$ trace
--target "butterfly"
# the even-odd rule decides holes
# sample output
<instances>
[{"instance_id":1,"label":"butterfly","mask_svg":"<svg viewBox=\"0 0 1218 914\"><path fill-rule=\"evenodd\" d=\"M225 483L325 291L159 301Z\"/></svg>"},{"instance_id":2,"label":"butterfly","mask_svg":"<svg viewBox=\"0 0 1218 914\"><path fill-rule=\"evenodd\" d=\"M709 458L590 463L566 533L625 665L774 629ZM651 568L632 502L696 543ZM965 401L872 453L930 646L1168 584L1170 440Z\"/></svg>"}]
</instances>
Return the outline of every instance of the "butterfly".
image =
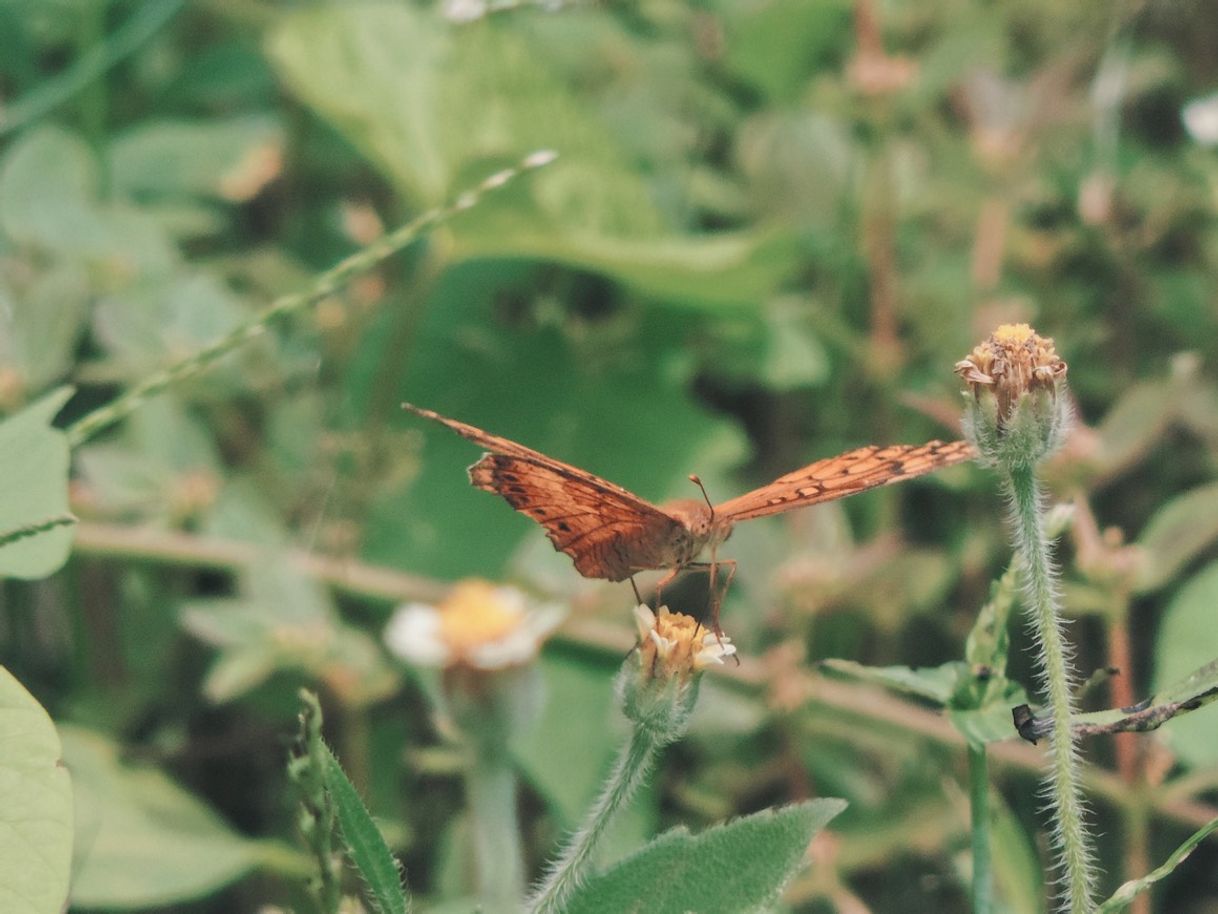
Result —
<instances>
[{"instance_id":1,"label":"butterfly","mask_svg":"<svg viewBox=\"0 0 1218 914\"><path fill-rule=\"evenodd\" d=\"M572 557L576 570L586 577L619 582L647 569L671 572L657 587L657 592L696 559L703 550L710 551L711 591L715 590L715 549L729 537L735 523L825 502L925 474L975 457L975 451L967 441L944 443L936 440L920 445L866 446L818 461L726 502L712 506L703 489L703 500L681 499L656 505L615 484L508 439L405 402L402 408L443 425L488 451L467 470L472 486L502 497L512 507L540 524L556 549ZM728 584L734 574L734 562L722 562L730 567ZM696 475L689 478L701 487Z\"/></svg>"}]
</instances>

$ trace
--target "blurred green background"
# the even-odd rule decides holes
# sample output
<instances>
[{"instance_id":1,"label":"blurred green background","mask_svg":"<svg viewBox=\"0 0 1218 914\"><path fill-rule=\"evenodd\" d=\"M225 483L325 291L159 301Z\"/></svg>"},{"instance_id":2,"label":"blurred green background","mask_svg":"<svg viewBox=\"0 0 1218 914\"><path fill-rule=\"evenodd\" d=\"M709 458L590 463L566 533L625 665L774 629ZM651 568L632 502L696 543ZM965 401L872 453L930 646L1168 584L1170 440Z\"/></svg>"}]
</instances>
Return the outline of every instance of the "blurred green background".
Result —
<instances>
[{"instance_id":1,"label":"blurred green background","mask_svg":"<svg viewBox=\"0 0 1218 914\"><path fill-rule=\"evenodd\" d=\"M195 351L382 234L539 148L561 157L452 220L407 251L162 396L74 454L73 511L81 518L69 566L41 583L0 582L0 659L60 721L79 791L74 910L253 911L270 902L307 910L283 760L302 683L322 690L331 740L398 850L418 900L439 903L468 893L459 754L429 716L426 682L385 657L378 636L397 599L436 599L445 583L470 576L511 581L571 603L572 620L542 658L549 698L539 730L521 736L522 812L533 867L578 817L615 742L609 681L631 641L630 587L583 581L531 523L465 482L476 447L398 410L404 398L525 443L656 499L695 495L685 475L697 471L717 501L851 446L957 437L960 399L951 366L1001 322L1026 320L1057 341L1077 401L1078 431L1047 472L1055 498L1075 501L1078 521L1059 551L1082 674L1115 664L1123 674L1087 697L1088 708L1126 704L1218 655L1218 384L1218 17L1208 2L724 0L531 5L485 15L468 3L2 0L0 17L0 413L11 413L64 381L78 388L60 421L78 418L153 371ZM960 912L968 910L966 768L959 738L935 712L816 670L823 657L926 667L958 658L977 610L1009 558L994 478L971 466L739 529L721 553L741 564L722 622L746 660L707 686L693 734L669 752L652 791L616 840L620 853L677 822L695 827L802 797L839 796L851 802L783 902L791 912ZM1217 810L1218 708L1135 740L1087 745L1106 890L1148 869ZM1014 914L1043 910L1044 836L1035 793L1040 751L1012 742L995 746L1000 896ZM1141 911L1218 912L1218 852L1204 845ZM694 581L672 592L675 607L703 604ZM1020 626L1014 674L1031 682Z\"/></svg>"}]
</instances>

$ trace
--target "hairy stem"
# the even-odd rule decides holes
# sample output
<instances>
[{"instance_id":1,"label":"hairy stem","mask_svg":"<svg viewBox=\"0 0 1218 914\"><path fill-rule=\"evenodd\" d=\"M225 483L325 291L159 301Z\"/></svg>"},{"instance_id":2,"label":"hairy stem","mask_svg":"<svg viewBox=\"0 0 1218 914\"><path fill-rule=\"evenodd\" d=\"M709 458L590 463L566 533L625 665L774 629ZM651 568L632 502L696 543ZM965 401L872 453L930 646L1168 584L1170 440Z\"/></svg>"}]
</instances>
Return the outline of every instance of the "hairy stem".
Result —
<instances>
[{"instance_id":1,"label":"hairy stem","mask_svg":"<svg viewBox=\"0 0 1218 914\"><path fill-rule=\"evenodd\" d=\"M634 726L628 741L621 751L596 801L588 813L582 826L572 837L531 899L527 909L532 914L560 914L584 879L594 850L617 814L636 793L648 776L658 751L668 741L648 727Z\"/></svg>"},{"instance_id":2,"label":"hairy stem","mask_svg":"<svg viewBox=\"0 0 1218 914\"><path fill-rule=\"evenodd\" d=\"M1055 575L1043 522L1039 485L1031 465L1011 466L1006 481L1012 508L1012 523L1017 547L1024 556L1027 603L1040 653L1038 670L1052 716L1051 749L1051 773L1048 796L1055 823L1053 836L1063 880L1062 911L1071 914L1089 914L1094 908L1094 864L1086 832L1080 782L1082 766L1073 740L1072 721L1075 714L1070 669L1070 651L1063 637Z\"/></svg>"}]
</instances>

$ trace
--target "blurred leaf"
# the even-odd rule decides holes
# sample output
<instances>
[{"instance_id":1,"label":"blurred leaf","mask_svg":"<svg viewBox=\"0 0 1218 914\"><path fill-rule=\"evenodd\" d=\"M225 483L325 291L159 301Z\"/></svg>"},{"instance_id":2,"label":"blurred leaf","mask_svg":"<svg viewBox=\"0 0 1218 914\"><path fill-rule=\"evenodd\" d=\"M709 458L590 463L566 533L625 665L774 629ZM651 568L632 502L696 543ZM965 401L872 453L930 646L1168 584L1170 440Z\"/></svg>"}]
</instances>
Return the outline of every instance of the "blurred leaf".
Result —
<instances>
[{"instance_id":1,"label":"blurred leaf","mask_svg":"<svg viewBox=\"0 0 1218 914\"><path fill-rule=\"evenodd\" d=\"M24 267L7 260L0 262L0 367L0 373L15 372L19 375L22 392L39 391L63 377L71 368L75 350L84 331L91 294L88 276L81 265L72 263L53 264L31 275Z\"/></svg>"},{"instance_id":2,"label":"blurred leaf","mask_svg":"<svg viewBox=\"0 0 1218 914\"><path fill-rule=\"evenodd\" d=\"M547 800L559 815L562 825L567 828L577 825L600 784L617 744L623 736L614 726L613 707L612 666L581 655L569 656L555 650L547 650L541 659L545 696L540 719L536 725L513 740L512 752L530 782Z\"/></svg>"},{"instance_id":3,"label":"blurred leaf","mask_svg":"<svg viewBox=\"0 0 1218 914\"><path fill-rule=\"evenodd\" d=\"M73 393L72 388L62 388L0 423L0 534L45 523L69 515L68 492L69 447L64 432L51 427L51 422ZM0 550L0 577L35 579L48 576L64 564L71 548L72 529L60 526L4 545Z\"/></svg>"},{"instance_id":4,"label":"blurred leaf","mask_svg":"<svg viewBox=\"0 0 1218 914\"><path fill-rule=\"evenodd\" d=\"M821 68L840 67L842 50L851 46L851 5L845 0L833 0L811 4L796 0L765 0L761 2L741 4L728 0L716 4L723 21L725 44L724 66L734 75L777 102L795 101L814 72Z\"/></svg>"},{"instance_id":5,"label":"blurred leaf","mask_svg":"<svg viewBox=\"0 0 1218 914\"><path fill-rule=\"evenodd\" d=\"M765 296L795 269L798 253L791 239L779 235L742 232L702 237L665 236L659 213L635 170L629 168L615 137L544 63L509 21L489 21L476 28L455 29L429 12L391 3L313 9L284 19L270 40L273 57L286 80L418 203L433 204L487 160L508 163L533 150L550 147L560 153L558 162L527 181L527 190L496 195L452 224L455 258L530 256L603 272L662 299L718 305L745 305Z\"/></svg>"},{"instance_id":6,"label":"blurred leaf","mask_svg":"<svg viewBox=\"0 0 1218 914\"><path fill-rule=\"evenodd\" d=\"M1166 687L1175 688L1218 656L1218 629L1214 624L1214 608L1218 603L1218 563L1211 563L1181 587L1164 612L1156 637L1154 671L1155 692L1159 693ZM1168 742L1183 762L1195 767L1214 764L1218 759L1218 704L1210 706L1171 721L1162 728Z\"/></svg>"},{"instance_id":7,"label":"blurred leaf","mask_svg":"<svg viewBox=\"0 0 1218 914\"><path fill-rule=\"evenodd\" d=\"M999 790L990 789L992 860L998 896L1006 904L1009 914L1045 914L1044 867L1032 836L1018 817L1012 811Z\"/></svg>"},{"instance_id":8,"label":"blurred leaf","mask_svg":"<svg viewBox=\"0 0 1218 914\"><path fill-rule=\"evenodd\" d=\"M503 278L484 264L473 264L449 271L441 280L415 333L405 381L390 403L407 400L518 441L586 469L652 499L696 494L686 475L691 471L710 474L715 468L696 465L694 456L726 437L732 446L714 448L720 462L744 455L739 435L731 424L711 416L691 400L687 386L693 365L679 344L692 330L689 320L652 311L621 333L583 334L567 339L553 326L515 330L488 326L487 303ZM542 536L537 526L499 501L470 488L463 469L477 457L478 449L447 431L403 415L400 427L414 430L422 446L418 473L407 490L389 491L375 498L364 551L367 559L443 577L495 577L523 536ZM380 375L352 378L352 399L368 403ZM384 333L373 330L367 354L371 364Z\"/></svg>"},{"instance_id":9,"label":"blurred leaf","mask_svg":"<svg viewBox=\"0 0 1218 914\"><path fill-rule=\"evenodd\" d=\"M1137 544L1143 551L1143 561L1138 569L1137 590L1142 593L1157 589L1172 581L1184 567L1218 538L1218 482L1195 488L1172 499L1160 506L1150 518L1137 540Z\"/></svg>"},{"instance_id":10,"label":"blurred leaf","mask_svg":"<svg viewBox=\"0 0 1218 914\"><path fill-rule=\"evenodd\" d=\"M1114 914L1125 909L1135 897L1172 873L1192 852L1201 842L1218 828L1218 819L1214 819L1198 830L1174 851L1164 863L1142 878L1126 882L1107 900L1101 904L1097 910L1097 914Z\"/></svg>"},{"instance_id":11,"label":"blurred leaf","mask_svg":"<svg viewBox=\"0 0 1218 914\"><path fill-rule=\"evenodd\" d=\"M298 574L287 564L271 557L249 569L242 580L242 598L186 601L180 610L183 628L220 651L204 682L204 691L212 702L226 702L238 697L281 670L303 671L323 682L347 702L358 706L384 697L398 685L398 679L373 638L361 630L343 623L334 609L329 594L315 582Z\"/></svg>"},{"instance_id":12,"label":"blurred leaf","mask_svg":"<svg viewBox=\"0 0 1218 914\"><path fill-rule=\"evenodd\" d=\"M868 666L852 661L834 658L822 661L822 665L835 671L863 681L884 686L902 693L926 699L940 705L945 705L954 693L961 676L967 673L967 667L961 662L949 662L938 667L917 669L899 666L881 668Z\"/></svg>"},{"instance_id":13,"label":"blurred leaf","mask_svg":"<svg viewBox=\"0 0 1218 914\"><path fill-rule=\"evenodd\" d=\"M0 165L0 226L13 241L56 249L72 243L73 232L93 223L93 208L99 185L99 170L92 151L82 139L61 128L46 125L21 135L8 149Z\"/></svg>"},{"instance_id":14,"label":"blurred leaf","mask_svg":"<svg viewBox=\"0 0 1218 914\"><path fill-rule=\"evenodd\" d=\"M1173 385L1159 381L1139 382L1128 388L1104 416L1096 430L1101 441L1094 459L1101 477L1111 477L1125 470L1159 443L1174 417L1178 394Z\"/></svg>"},{"instance_id":15,"label":"blurred leaf","mask_svg":"<svg viewBox=\"0 0 1218 914\"><path fill-rule=\"evenodd\" d=\"M270 116L239 116L227 120L179 121L146 121L116 138L111 144L109 159L111 183L114 191L133 197L152 196L187 196L210 197L230 202L241 202L251 199L270 181L278 177L282 166L284 137L280 126Z\"/></svg>"},{"instance_id":16,"label":"blurred leaf","mask_svg":"<svg viewBox=\"0 0 1218 914\"><path fill-rule=\"evenodd\" d=\"M81 138L59 127L40 127L19 136L0 162L0 228L15 242L86 262L114 282L127 283L134 277L164 276L177 264L177 254L154 219L136 209L114 204L103 204L97 197L100 182L99 168L91 148Z\"/></svg>"},{"instance_id":17,"label":"blurred leaf","mask_svg":"<svg viewBox=\"0 0 1218 914\"><path fill-rule=\"evenodd\" d=\"M8 914L60 914L67 896L72 854L72 783L67 770L61 764L62 749L54 725L40 705L4 667L0 666L0 908Z\"/></svg>"},{"instance_id":18,"label":"blurred leaf","mask_svg":"<svg viewBox=\"0 0 1218 914\"><path fill-rule=\"evenodd\" d=\"M358 793L329 749L325 748L326 769L324 775L327 790L333 798L337 819L348 854L365 882L369 899L378 914L405 914L411 907L403 891L399 867Z\"/></svg>"},{"instance_id":19,"label":"blurred leaf","mask_svg":"<svg viewBox=\"0 0 1218 914\"><path fill-rule=\"evenodd\" d=\"M121 764L118 747L99 734L66 725L61 728L65 759L76 789L76 845L71 894L73 907L130 909L163 906L206 895L233 881L260 863L259 847L236 834L216 814L155 769Z\"/></svg>"},{"instance_id":20,"label":"blurred leaf","mask_svg":"<svg viewBox=\"0 0 1218 914\"><path fill-rule=\"evenodd\" d=\"M633 855L591 880L572 898L567 914L611 914L646 910L651 914L684 914L689 911L730 914L761 908L774 902L784 886L805 863L807 847L814 835L846 807L842 800L820 799L748 816L725 825L711 827L695 837L683 829L670 830Z\"/></svg>"}]
</instances>

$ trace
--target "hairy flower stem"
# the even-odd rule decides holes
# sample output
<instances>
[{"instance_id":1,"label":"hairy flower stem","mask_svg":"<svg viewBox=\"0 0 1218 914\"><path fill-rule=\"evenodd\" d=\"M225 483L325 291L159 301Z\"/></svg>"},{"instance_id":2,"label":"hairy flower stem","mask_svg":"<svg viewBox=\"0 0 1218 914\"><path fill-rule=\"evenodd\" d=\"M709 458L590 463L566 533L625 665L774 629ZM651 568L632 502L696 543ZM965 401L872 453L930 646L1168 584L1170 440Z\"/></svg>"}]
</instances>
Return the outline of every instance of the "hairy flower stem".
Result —
<instances>
[{"instance_id":1,"label":"hairy flower stem","mask_svg":"<svg viewBox=\"0 0 1218 914\"><path fill-rule=\"evenodd\" d=\"M580 829L573 835L531 899L527 909L532 914L560 914L585 878L595 848L619 812L645 782L659 750L672 740L650 727L636 725L632 727L630 739L623 747L596 801L589 811Z\"/></svg>"},{"instance_id":2,"label":"hairy flower stem","mask_svg":"<svg viewBox=\"0 0 1218 914\"><path fill-rule=\"evenodd\" d=\"M490 914L507 914L518 911L524 888L524 868L516 803L517 780L505 746L488 745L480 746L466 782L472 825L477 888L482 910Z\"/></svg>"},{"instance_id":3,"label":"hairy flower stem","mask_svg":"<svg viewBox=\"0 0 1218 914\"><path fill-rule=\"evenodd\" d=\"M1048 539L1044 527L1039 486L1031 464L1009 466L1005 481L1012 507L1011 517L1016 546L1024 557L1027 602L1040 652L1039 672L1052 716L1050 805L1055 821L1054 843L1060 855L1064 889L1061 910L1070 914L1089 914L1093 911L1094 867L1085 827L1080 782L1080 763L1073 739L1072 726L1074 711L1070 669L1070 652L1064 640Z\"/></svg>"},{"instance_id":4,"label":"hairy flower stem","mask_svg":"<svg viewBox=\"0 0 1218 914\"><path fill-rule=\"evenodd\" d=\"M969 745L968 750L970 788L972 863L972 888L973 914L991 914L993 905L993 881L990 833L988 759L985 746Z\"/></svg>"}]
</instances>

